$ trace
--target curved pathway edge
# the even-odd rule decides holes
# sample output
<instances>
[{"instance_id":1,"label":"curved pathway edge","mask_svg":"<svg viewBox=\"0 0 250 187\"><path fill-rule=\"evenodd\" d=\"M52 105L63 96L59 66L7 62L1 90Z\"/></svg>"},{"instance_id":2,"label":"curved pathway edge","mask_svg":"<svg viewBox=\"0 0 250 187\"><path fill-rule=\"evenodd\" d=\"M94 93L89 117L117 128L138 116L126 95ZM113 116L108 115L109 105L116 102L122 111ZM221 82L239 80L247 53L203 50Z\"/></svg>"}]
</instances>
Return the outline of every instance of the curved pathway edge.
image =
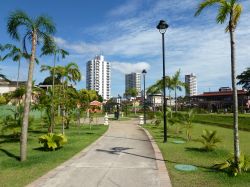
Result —
<instances>
[{"instance_id":1,"label":"curved pathway edge","mask_svg":"<svg viewBox=\"0 0 250 187\"><path fill-rule=\"evenodd\" d=\"M165 164L164 159L160 150L157 144L154 139L151 135L146 129L139 125L138 126L142 128L147 135L152 145L155 154L157 169L158 167L158 172L160 179L160 186L165 187L171 187L171 181Z\"/></svg>"}]
</instances>

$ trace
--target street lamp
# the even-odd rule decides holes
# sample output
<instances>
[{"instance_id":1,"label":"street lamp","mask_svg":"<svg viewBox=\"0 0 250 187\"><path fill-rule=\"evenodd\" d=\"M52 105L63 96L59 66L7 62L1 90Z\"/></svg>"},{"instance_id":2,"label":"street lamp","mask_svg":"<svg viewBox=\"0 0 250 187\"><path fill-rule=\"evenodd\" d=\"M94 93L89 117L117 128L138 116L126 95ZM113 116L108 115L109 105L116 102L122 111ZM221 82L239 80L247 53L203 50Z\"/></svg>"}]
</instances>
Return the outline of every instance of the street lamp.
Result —
<instances>
[{"instance_id":1,"label":"street lamp","mask_svg":"<svg viewBox=\"0 0 250 187\"><path fill-rule=\"evenodd\" d=\"M121 102L121 97L118 93L117 102L117 107L116 118L118 121L119 117L120 108L119 107L121 106L119 106Z\"/></svg>"},{"instance_id":2,"label":"street lamp","mask_svg":"<svg viewBox=\"0 0 250 187\"><path fill-rule=\"evenodd\" d=\"M145 98L146 100L145 95L145 78L147 71L144 69L143 68L142 74L143 74L144 88L143 100L144 112L144 126L146 123L146 105Z\"/></svg>"},{"instance_id":3,"label":"street lamp","mask_svg":"<svg viewBox=\"0 0 250 187\"><path fill-rule=\"evenodd\" d=\"M165 81L165 40L164 35L168 27L168 25L164 20L160 20L160 21L156 28L157 28L162 35L162 49L163 65L163 102L164 100L163 104L164 120L164 142L167 142L167 128L166 111L166 99L165 99L166 97L165 84L166 86Z\"/></svg>"}]
</instances>

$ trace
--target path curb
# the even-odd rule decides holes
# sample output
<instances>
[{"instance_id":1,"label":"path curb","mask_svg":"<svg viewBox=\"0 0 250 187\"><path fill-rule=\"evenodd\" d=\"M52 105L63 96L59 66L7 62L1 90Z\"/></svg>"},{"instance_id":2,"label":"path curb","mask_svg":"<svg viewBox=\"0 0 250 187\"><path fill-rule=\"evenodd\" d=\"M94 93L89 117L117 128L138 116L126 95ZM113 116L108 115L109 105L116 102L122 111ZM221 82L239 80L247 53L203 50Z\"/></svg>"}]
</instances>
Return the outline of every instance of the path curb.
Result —
<instances>
[{"instance_id":1,"label":"path curb","mask_svg":"<svg viewBox=\"0 0 250 187\"><path fill-rule=\"evenodd\" d=\"M156 160L156 164L158 169L158 173L160 180L160 186L163 187L172 187L170 178L165 164L164 159L160 150L157 144L154 139L151 135L146 129L139 125L138 126L142 128L147 135L151 144L153 148Z\"/></svg>"},{"instance_id":2,"label":"path curb","mask_svg":"<svg viewBox=\"0 0 250 187\"><path fill-rule=\"evenodd\" d=\"M109 131L110 129L110 124L109 122L109 126L107 130L104 134L91 144L78 153L72 157L70 158L66 161L55 168L49 171L45 174L34 181L27 185L25 186L28 187L38 187L42 185L43 185L44 181L45 181L50 178L54 177L57 173L58 171L66 167L71 164L74 160L76 160L81 157L85 155L91 148L99 143Z\"/></svg>"}]
</instances>

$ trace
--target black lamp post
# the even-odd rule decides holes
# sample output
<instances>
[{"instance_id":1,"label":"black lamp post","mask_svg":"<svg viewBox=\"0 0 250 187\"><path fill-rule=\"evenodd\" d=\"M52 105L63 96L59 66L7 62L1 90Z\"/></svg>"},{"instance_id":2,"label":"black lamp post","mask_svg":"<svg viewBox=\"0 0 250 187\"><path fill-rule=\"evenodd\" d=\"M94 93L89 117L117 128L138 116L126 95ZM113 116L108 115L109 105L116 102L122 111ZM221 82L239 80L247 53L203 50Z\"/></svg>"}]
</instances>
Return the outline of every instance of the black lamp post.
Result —
<instances>
[{"instance_id":1,"label":"black lamp post","mask_svg":"<svg viewBox=\"0 0 250 187\"><path fill-rule=\"evenodd\" d=\"M146 123L146 104L145 89L145 78L147 71L144 69L143 68L142 74L143 74L144 88L143 99L144 113L144 126Z\"/></svg>"},{"instance_id":2,"label":"black lamp post","mask_svg":"<svg viewBox=\"0 0 250 187\"><path fill-rule=\"evenodd\" d=\"M165 99L166 97L165 84L166 86L165 81L165 40L164 35L168 27L168 25L164 20L160 20L160 21L156 28L157 28L162 35L162 49L163 65L163 102L164 100L163 104L164 120L164 142L167 142L167 127L166 110L166 99Z\"/></svg>"},{"instance_id":3,"label":"black lamp post","mask_svg":"<svg viewBox=\"0 0 250 187\"><path fill-rule=\"evenodd\" d=\"M119 118L120 108L121 98L121 97L118 93L117 102L117 107L116 118L118 121Z\"/></svg>"}]
</instances>

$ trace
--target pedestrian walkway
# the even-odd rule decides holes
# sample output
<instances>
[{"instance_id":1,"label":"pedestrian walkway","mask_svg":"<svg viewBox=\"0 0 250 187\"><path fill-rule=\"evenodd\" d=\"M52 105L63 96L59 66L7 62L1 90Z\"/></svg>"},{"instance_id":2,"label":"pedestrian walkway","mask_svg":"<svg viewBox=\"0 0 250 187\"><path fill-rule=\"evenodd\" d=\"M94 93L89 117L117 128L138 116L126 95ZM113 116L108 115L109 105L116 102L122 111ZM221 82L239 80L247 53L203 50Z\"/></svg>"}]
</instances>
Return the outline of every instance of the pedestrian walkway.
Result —
<instances>
[{"instance_id":1,"label":"pedestrian walkway","mask_svg":"<svg viewBox=\"0 0 250 187\"><path fill-rule=\"evenodd\" d=\"M139 122L135 121L111 121L109 130L104 136L85 153L81 153L75 157L36 181L29 185L29 187L36 187L40 186L49 187L98 187L96 186L105 187L111 187L115 186L128 187L146 187L171 186L170 181L162 181L159 172L156 162L154 151L150 141L142 128L136 125Z\"/></svg>"}]
</instances>

